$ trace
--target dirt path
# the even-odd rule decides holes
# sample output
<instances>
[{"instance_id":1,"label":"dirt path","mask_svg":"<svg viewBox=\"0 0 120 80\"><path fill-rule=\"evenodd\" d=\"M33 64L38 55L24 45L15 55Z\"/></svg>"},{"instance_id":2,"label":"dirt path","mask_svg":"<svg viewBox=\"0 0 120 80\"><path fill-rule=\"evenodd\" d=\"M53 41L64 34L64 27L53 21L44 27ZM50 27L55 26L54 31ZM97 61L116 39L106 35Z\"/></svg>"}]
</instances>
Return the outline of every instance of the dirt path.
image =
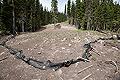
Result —
<instances>
[{"instance_id":1,"label":"dirt path","mask_svg":"<svg viewBox=\"0 0 120 80\"><path fill-rule=\"evenodd\" d=\"M102 56L98 56L95 52L91 52L93 55L90 60L92 61L90 63L86 63L82 62L74 64L67 68L62 68L57 71L48 70L44 71L42 70L36 69L26 64L20 60L18 60L11 55L9 55L9 53L6 49L2 48L0 48L0 59L4 58L4 57L8 56L8 58L0 62L0 80L116 80L120 80L120 76L119 73L115 73L116 68L113 65L104 63L105 60L109 60L118 61L116 62L120 70L120 51L118 47L120 47L120 43L118 42L113 42L115 43L113 44L118 46L116 49L116 47L112 45L110 45L104 41L99 41L99 42L93 45L94 49ZM84 44L104 36L106 35L97 32L91 31L84 31L76 30L74 27L67 24L62 23L62 28L60 29L53 29L52 25L46 25L47 29L38 32L25 34L17 36L16 39L11 40L7 43L13 47L23 50L25 55L42 61L50 60L54 62L60 62L71 59L75 59L80 56L82 56L83 53L85 49L83 47ZM90 68L80 73L78 72L80 71L86 67L90 66L93 65ZM113 43L112 41L109 41L109 43ZM89 75L89 78L85 77Z\"/></svg>"}]
</instances>

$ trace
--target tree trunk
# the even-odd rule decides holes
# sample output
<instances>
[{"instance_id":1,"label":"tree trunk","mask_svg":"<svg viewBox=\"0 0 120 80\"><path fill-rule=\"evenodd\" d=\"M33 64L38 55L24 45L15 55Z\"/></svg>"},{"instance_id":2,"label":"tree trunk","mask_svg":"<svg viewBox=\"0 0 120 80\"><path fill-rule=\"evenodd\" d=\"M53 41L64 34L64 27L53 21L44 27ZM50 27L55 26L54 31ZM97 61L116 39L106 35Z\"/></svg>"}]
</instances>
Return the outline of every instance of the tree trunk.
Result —
<instances>
[{"instance_id":1,"label":"tree trunk","mask_svg":"<svg viewBox=\"0 0 120 80\"><path fill-rule=\"evenodd\" d=\"M87 22L87 29L90 29L91 27L92 18L91 20L92 13L92 1L90 0L85 0L85 5L86 7L85 14Z\"/></svg>"},{"instance_id":2,"label":"tree trunk","mask_svg":"<svg viewBox=\"0 0 120 80\"><path fill-rule=\"evenodd\" d=\"M25 32L24 27L24 21L22 21L22 32Z\"/></svg>"},{"instance_id":3,"label":"tree trunk","mask_svg":"<svg viewBox=\"0 0 120 80\"><path fill-rule=\"evenodd\" d=\"M15 17L14 6L14 1L12 0L13 8L13 12L12 10L13 16L13 34L15 35L16 34L15 25Z\"/></svg>"}]
</instances>

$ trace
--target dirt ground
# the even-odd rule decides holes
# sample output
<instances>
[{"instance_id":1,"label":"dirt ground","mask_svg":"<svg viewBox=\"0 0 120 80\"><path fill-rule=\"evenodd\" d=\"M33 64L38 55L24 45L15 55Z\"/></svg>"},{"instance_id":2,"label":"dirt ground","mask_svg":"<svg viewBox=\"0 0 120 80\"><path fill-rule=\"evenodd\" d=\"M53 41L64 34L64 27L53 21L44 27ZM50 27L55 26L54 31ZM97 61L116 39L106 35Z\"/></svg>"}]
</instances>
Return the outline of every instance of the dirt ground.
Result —
<instances>
[{"instance_id":1,"label":"dirt ground","mask_svg":"<svg viewBox=\"0 0 120 80\"><path fill-rule=\"evenodd\" d=\"M62 68L57 71L47 70L43 70L37 69L29 65L28 65L20 60L16 59L14 56L9 54L8 50L2 47L0 47L0 60L4 58L7 58L4 60L0 61L0 80L120 80L120 41L114 40L116 41L112 41L108 40L110 41L100 41L92 45L95 50L95 52L91 51L92 57L90 58L91 62L81 62L74 64L67 68ZM45 61L50 60L53 62L61 62L66 60L75 59L81 56L82 56L83 53L85 49L83 47L84 44L99 38L100 37L107 37L107 35L98 32L92 31L86 31L78 30L73 26L67 24L61 23L62 28L60 29L55 29L54 30L53 25L49 25L45 26L46 28L44 30L32 33L23 34L18 36L14 39L10 40L7 44L15 48L17 48L23 50L25 55L41 61ZM110 60L115 62L118 68L117 72L116 73L116 68L113 64L105 62L106 61L110 61ZM83 70L85 71L79 72L82 70L87 67L89 67L90 68ZM100 56L96 54L96 52L100 54Z\"/></svg>"}]
</instances>

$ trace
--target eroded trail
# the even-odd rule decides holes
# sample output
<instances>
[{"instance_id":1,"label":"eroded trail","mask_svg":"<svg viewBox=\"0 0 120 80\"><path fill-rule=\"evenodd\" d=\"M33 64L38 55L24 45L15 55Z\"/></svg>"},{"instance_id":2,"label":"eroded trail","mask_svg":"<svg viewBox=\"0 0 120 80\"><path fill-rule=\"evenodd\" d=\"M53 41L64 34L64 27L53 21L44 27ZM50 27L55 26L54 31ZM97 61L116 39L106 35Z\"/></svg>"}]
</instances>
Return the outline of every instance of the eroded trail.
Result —
<instances>
[{"instance_id":1,"label":"eroded trail","mask_svg":"<svg viewBox=\"0 0 120 80\"><path fill-rule=\"evenodd\" d=\"M120 65L120 61L117 60L119 60L120 58L120 54L119 46L120 48L120 43L116 41L117 42L109 41L99 41L93 45L94 50L95 48L95 52L94 52L91 52L92 55L94 55L90 58L91 62L87 63L82 62L74 64L67 68L62 68L57 71L48 70L44 71L40 70L28 65L25 63L19 60L18 60L11 55L9 55L9 52L4 48L0 48L0 59L2 59L7 56L8 58L0 62L0 80L83 80L81 79L90 80L104 80L108 78L108 80L112 80L113 76L115 72L116 68L115 66L110 64L107 64L103 61L107 60L119 61L117 62L118 68ZM10 40L7 44L15 48L21 49L24 51L25 55L41 61L51 60L53 62L61 62L66 60L75 59L78 57L82 56L83 53L85 49L83 47L84 44L95 40L101 37L107 36L101 33L92 31L79 31L77 30L72 26L66 24L62 24L62 28L60 29L53 29L52 25L47 25L48 28L42 31L38 32L25 34L17 36L15 39ZM91 66L92 64L92 67L81 72L80 71L86 67ZM119 75L119 73L117 73L118 80L120 78ZM101 55L99 56L95 53L96 52L98 53ZM110 43L114 45L112 45L108 44ZM111 78L108 76L112 76ZM86 77L87 75L88 77L88 78Z\"/></svg>"}]
</instances>

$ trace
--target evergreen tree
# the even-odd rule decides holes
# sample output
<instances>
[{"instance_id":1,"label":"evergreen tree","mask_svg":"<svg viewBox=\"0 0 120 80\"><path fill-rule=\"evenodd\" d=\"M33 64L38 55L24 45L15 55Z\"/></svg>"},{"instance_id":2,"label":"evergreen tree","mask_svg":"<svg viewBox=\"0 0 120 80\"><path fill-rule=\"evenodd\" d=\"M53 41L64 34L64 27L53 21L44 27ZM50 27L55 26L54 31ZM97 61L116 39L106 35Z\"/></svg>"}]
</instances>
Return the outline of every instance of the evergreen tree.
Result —
<instances>
[{"instance_id":1,"label":"evergreen tree","mask_svg":"<svg viewBox=\"0 0 120 80\"><path fill-rule=\"evenodd\" d=\"M74 25L75 13L75 6L74 2L72 2L71 11L71 24Z\"/></svg>"},{"instance_id":2,"label":"evergreen tree","mask_svg":"<svg viewBox=\"0 0 120 80\"><path fill-rule=\"evenodd\" d=\"M71 11L71 0L68 0L67 5L67 16L69 21L69 25L70 23Z\"/></svg>"},{"instance_id":3,"label":"evergreen tree","mask_svg":"<svg viewBox=\"0 0 120 80\"><path fill-rule=\"evenodd\" d=\"M92 6L92 0L84 0L85 2L85 19L87 22L86 21L87 25L85 28L86 29L91 29L91 28L92 24L91 26L92 20L91 16L92 18L92 9L93 11Z\"/></svg>"},{"instance_id":4,"label":"evergreen tree","mask_svg":"<svg viewBox=\"0 0 120 80\"><path fill-rule=\"evenodd\" d=\"M84 28L85 21L84 18L85 11L84 2L80 2L80 0L76 0L76 25L79 30L81 27Z\"/></svg>"},{"instance_id":5,"label":"evergreen tree","mask_svg":"<svg viewBox=\"0 0 120 80\"><path fill-rule=\"evenodd\" d=\"M67 14L66 9L66 3L65 5L64 14L66 15Z\"/></svg>"},{"instance_id":6,"label":"evergreen tree","mask_svg":"<svg viewBox=\"0 0 120 80\"><path fill-rule=\"evenodd\" d=\"M3 4L2 7L3 5L2 10L2 14L1 12L2 16L2 19L1 20L4 26L5 31L10 31L12 34L13 32L12 24L10 23L13 23L12 20L13 22L12 17L13 19L12 12L13 8L11 4L12 4L11 0L9 3L8 0L3 0Z\"/></svg>"},{"instance_id":7,"label":"evergreen tree","mask_svg":"<svg viewBox=\"0 0 120 80\"><path fill-rule=\"evenodd\" d=\"M1 28L3 28L2 25L2 0L0 0L0 31L4 30Z\"/></svg>"},{"instance_id":8,"label":"evergreen tree","mask_svg":"<svg viewBox=\"0 0 120 80\"><path fill-rule=\"evenodd\" d=\"M36 0L35 4L36 10L35 9L36 12L35 13L36 17L35 15L36 19L35 18L36 21L36 30L40 29L42 20L39 18L41 17L40 14L40 4L39 0Z\"/></svg>"},{"instance_id":9,"label":"evergreen tree","mask_svg":"<svg viewBox=\"0 0 120 80\"><path fill-rule=\"evenodd\" d=\"M58 1L56 0L52 0L51 4L52 10L51 8L53 18L53 22L54 24L58 22L58 18L57 13L58 15L58 9L57 4L58 6Z\"/></svg>"}]
</instances>

